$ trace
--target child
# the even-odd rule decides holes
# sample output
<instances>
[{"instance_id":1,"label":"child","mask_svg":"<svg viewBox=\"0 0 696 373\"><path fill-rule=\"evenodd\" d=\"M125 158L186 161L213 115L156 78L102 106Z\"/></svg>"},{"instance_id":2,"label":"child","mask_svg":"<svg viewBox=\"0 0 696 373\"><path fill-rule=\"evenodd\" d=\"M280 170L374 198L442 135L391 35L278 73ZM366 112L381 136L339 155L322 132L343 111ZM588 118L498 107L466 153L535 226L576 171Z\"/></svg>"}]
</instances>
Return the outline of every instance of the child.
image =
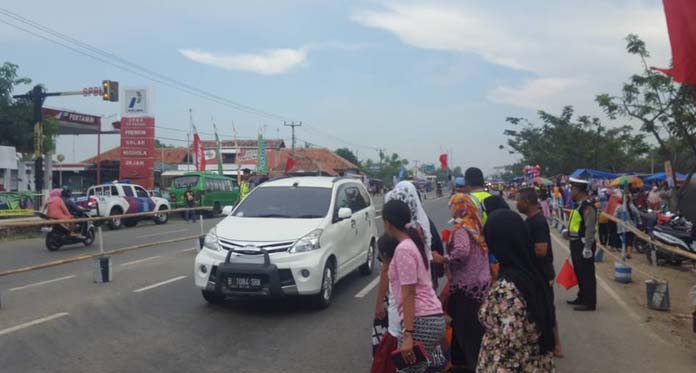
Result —
<instances>
[{"instance_id":1,"label":"child","mask_svg":"<svg viewBox=\"0 0 696 373\"><path fill-rule=\"evenodd\" d=\"M385 234L380 237L378 241L378 248L380 261L382 262L380 274L380 281L375 316L375 320L384 320L388 326L387 332L382 337L374 352L371 373L396 373L396 368L391 358L392 352L398 349L398 341L401 331L401 322L397 308L396 302L393 296L393 292L389 289L388 272L390 263L398 244L397 240ZM385 297L387 301L385 306Z\"/></svg>"}]
</instances>

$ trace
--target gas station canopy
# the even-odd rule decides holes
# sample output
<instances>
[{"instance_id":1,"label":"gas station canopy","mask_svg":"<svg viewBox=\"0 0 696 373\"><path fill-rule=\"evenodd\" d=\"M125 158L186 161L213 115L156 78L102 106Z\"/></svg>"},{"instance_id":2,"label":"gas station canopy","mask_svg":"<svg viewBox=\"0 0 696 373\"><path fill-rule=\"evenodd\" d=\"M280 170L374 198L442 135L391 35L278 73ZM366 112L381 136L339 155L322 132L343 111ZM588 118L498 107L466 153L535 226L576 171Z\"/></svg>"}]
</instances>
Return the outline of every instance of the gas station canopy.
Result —
<instances>
[{"instance_id":1,"label":"gas station canopy","mask_svg":"<svg viewBox=\"0 0 696 373\"><path fill-rule=\"evenodd\" d=\"M98 134L101 128L101 134L117 134L121 132L113 128L103 128L101 125L101 117L92 115L73 112L65 110L48 108L42 108L42 112L45 117L53 117L59 121L59 135L94 135Z\"/></svg>"}]
</instances>

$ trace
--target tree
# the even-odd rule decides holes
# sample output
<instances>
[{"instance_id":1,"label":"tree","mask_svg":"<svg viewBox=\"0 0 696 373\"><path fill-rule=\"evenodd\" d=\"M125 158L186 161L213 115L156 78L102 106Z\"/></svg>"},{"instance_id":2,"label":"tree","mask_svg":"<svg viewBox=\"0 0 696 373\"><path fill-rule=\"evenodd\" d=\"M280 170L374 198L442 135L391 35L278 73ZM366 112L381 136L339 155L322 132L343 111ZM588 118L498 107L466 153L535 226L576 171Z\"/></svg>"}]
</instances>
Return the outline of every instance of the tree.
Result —
<instances>
[{"instance_id":1,"label":"tree","mask_svg":"<svg viewBox=\"0 0 696 373\"><path fill-rule=\"evenodd\" d=\"M508 146L511 154L518 154L522 156L521 161L512 166L511 170L519 172L524 164L540 164L543 175L552 176L559 174L569 174L575 169L588 167L614 171L643 170L649 162L647 155L650 150L642 134L634 134L630 126L611 128L604 127L598 117L580 116L574 119L574 109L567 105L558 116L542 111L537 112L543 125L536 125L523 118L506 118L507 122L515 126L521 126L521 129L508 129L503 133L509 137Z\"/></svg>"},{"instance_id":2,"label":"tree","mask_svg":"<svg viewBox=\"0 0 696 373\"><path fill-rule=\"evenodd\" d=\"M12 98L15 87L22 84L31 84L31 79L18 77L18 66L6 61L0 68L0 145L15 146L18 152L31 153L34 149L34 127L33 102L24 99L16 100ZM44 151L49 151L55 148L54 138L58 133L58 122L53 118L44 118L42 125L43 135L42 146Z\"/></svg>"},{"instance_id":3,"label":"tree","mask_svg":"<svg viewBox=\"0 0 696 373\"><path fill-rule=\"evenodd\" d=\"M642 74L634 74L623 86L620 96L612 96L608 94L601 94L596 97L596 101L612 120L621 117L640 121L641 125L641 130L650 133L655 139L659 147L656 153L667 157L676 169L696 170L696 95L693 86L676 84L669 76L650 70L647 60L650 56L645 43L637 35L631 34L626 37L627 44L626 49L628 53L639 57L642 63L643 69ZM684 157L684 148L688 149L688 156Z\"/></svg>"},{"instance_id":4,"label":"tree","mask_svg":"<svg viewBox=\"0 0 696 373\"><path fill-rule=\"evenodd\" d=\"M176 146L172 145L166 144L160 141L159 139L155 139L155 148L173 148Z\"/></svg>"},{"instance_id":5,"label":"tree","mask_svg":"<svg viewBox=\"0 0 696 373\"><path fill-rule=\"evenodd\" d=\"M369 159L362 163L362 168L367 175L373 178L381 179L387 186L391 186L393 183L393 177L398 175L402 166L406 169L404 174L404 178L408 178L412 175L407 168L409 161L400 157L397 153L393 153L389 156L386 155L380 151L380 162L375 162Z\"/></svg>"},{"instance_id":6,"label":"tree","mask_svg":"<svg viewBox=\"0 0 696 373\"><path fill-rule=\"evenodd\" d=\"M335 151L336 152L334 153L338 155L352 163L356 165L360 166L360 163L357 157L350 149L346 148L340 148Z\"/></svg>"}]
</instances>

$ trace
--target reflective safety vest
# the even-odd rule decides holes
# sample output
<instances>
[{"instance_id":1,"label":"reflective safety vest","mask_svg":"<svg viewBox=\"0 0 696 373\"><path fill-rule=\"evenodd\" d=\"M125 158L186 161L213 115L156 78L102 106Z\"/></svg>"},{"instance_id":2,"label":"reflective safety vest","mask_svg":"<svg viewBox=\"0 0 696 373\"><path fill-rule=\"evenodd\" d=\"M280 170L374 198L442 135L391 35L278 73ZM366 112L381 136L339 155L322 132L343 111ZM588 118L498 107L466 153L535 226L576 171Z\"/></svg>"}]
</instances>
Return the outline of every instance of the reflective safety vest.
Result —
<instances>
[{"instance_id":1,"label":"reflective safety vest","mask_svg":"<svg viewBox=\"0 0 696 373\"><path fill-rule=\"evenodd\" d=\"M484 200L492 196L491 194L485 191L478 191L469 193L472 198L477 206L479 210L480 215L482 224L485 225L487 220L487 214L486 209L484 204Z\"/></svg>"},{"instance_id":2,"label":"reflective safety vest","mask_svg":"<svg viewBox=\"0 0 696 373\"><path fill-rule=\"evenodd\" d=\"M240 187L240 199L243 200L247 196L250 191L250 185L248 181L243 181Z\"/></svg>"},{"instance_id":3,"label":"reflective safety vest","mask_svg":"<svg viewBox=\"0 0 696 373\"><path fill-rule=\"evenodd\" d=\"M568 230L569 236L571 240L583 239L585 235L586 228L583 213L584 209L589 206L595 206L587 200L581 202L577 208L572 210L569 218L568 225Z\"/></svg>"}]
</instances>

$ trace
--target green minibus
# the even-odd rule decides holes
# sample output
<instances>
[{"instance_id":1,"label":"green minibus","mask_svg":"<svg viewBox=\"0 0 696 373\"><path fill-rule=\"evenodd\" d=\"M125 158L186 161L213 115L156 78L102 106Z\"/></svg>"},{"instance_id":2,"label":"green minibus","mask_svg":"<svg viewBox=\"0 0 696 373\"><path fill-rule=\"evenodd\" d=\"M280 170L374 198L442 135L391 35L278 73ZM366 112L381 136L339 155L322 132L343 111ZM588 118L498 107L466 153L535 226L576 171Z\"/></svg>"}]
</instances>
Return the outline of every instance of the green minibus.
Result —
<instances>
[{"instance_id":1,"label":"green minibus","mask_svg":"<svg viewBox=\"0 0 696 373\"><path fill-rule=\"evenodd\" d=\"M195 198L197 207L212 207L215 215L220 214L224 206L238 204L240 197L240 189L235 179L233 178L207 172L190 172L175 178L172 182L170 189L170 201L172 208L182 208L186 207L186 203L184 199L184 194L190 186Z\"/></svg>"}]
</instances>

